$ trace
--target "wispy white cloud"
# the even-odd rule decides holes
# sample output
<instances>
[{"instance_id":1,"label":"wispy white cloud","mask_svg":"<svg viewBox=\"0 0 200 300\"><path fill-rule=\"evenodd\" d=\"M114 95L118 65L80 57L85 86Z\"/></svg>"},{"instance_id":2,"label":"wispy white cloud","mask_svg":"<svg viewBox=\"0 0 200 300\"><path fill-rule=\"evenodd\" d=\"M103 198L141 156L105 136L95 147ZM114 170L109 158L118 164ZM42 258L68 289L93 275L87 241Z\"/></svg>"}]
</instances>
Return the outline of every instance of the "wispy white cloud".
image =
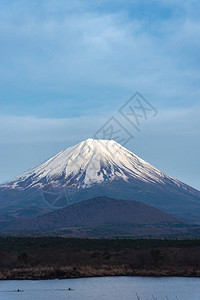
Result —
<instances>
[{"instance_id":1,"label":"wispy white cloud","mask_svg":"<svg viewBox=\"0 0 200 300\"><path fill-rule=\"evenodd\" d=\"M149 23L143 18L131 17L127 12L119 9L113 13L107 12L106 8L102 11L93 6L89 9L90 0L83 5L78 1L73 4L67 1L54 1L44 2L28 5L28 1L23 1L23 6L13 2L10 14L9 9L1 10L0 33L4 43L1 49L1 81L4 86L12 82L15 89L28 89L29 93L35 89L41 92L63 92L67 94L73 93L75 89L79 89L82 94L90 96L90 89L96 87L106 89L133 91L137 89L154 96L157 101L161 101L165 104L169 101L176 103L180 97L182 102L187 102L188 93L196 101L195 97L200 96L198 63L197 59L200 43L198 37L200 33L200 21L191 19L190 14L181 15L176 18L162 18ZM180 5L184 8L180 1L175 1L174 6ZM172 7L172 2L167 5ZM115 98L116 92L111 97Z\"/></svg>"},{"instance_id":2,"label":"wispy white cloud","mask_svg":"<svg viewBox=\"0 0 200 300\"><path fill-rule=\"evenodd\" d=\"M105 116L99 115L60 119L52 118L21 117L17 116L0 116L0 144L13 143L20 143L49 142L53 143L60 142L78 142L89 137L92 137L99 128L112 116L119 120L122 125L136 137L138 136L137 131L116 111L111 111ZM161 136L166 136L170 135L177 136L181 135L187 137L193 135L200 138L200 120L199 116L200 110L200 106L194 106L189 109L187 108L177 109L159 110L158 115L154 118L150 117L146 120L141 120L141 127L142 131L141 135Z\"/></svg>"},{"instance_id":3,"label":"wispy white cloud","mask_svg":"<svg viewBox=\"0 0 200 300\"><path fill-rule=\"evenodd\" d=\"M31 117L22 117L9 116L5 117L0 117L0 144L13 143L28 143L49 142L53 143L60 142L64 142L67 144L72 140L78 142L85 138L95 133L90 129L92 128L101 124L102 118L90 117L86 117L63 119L42 119Z\"/></svg>"}]
</instances>

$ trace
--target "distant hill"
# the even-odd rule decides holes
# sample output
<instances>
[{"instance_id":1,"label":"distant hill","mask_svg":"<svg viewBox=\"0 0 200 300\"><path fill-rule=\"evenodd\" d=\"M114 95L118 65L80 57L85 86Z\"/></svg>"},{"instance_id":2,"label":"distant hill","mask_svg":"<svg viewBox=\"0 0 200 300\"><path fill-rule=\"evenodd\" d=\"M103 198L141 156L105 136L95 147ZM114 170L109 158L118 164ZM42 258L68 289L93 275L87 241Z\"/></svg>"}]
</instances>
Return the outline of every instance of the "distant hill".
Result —
<instances>
[{"instance_id":1,"label":"distant hill","mask_svg":"<svg viewBox=\"0 0 200 300\"><path fill-rule=\"evenodd\" d=\"M106 197L97 197L97 198L86 200L44 215L28 219L23 219L11 222L3 228L3 232L21 232L28 233L38 232L42 233L46 232L51 234L55 233L66 236L87 237L113 237L118 235L121 236L150 236L176 234L182 234L187 227L187 225L176 218L168 214L143 203L131 200L118 200Z\"/></svg>"}]
</instances>

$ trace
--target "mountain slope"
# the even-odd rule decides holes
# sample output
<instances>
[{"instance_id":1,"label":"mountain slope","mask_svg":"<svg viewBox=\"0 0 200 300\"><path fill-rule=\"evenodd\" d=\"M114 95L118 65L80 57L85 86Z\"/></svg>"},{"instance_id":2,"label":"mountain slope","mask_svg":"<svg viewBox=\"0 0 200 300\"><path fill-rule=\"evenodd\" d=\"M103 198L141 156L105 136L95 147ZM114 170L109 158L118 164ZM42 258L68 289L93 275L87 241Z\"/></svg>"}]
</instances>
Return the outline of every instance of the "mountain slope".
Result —
<instances>
[{"instance_id":1,"label":"mountain slope","mask_svg":"<svg viewBox=\"0 0 200 300\"><path fill-rule=\"evenodd\" d=\"M43 231L68 230L77 228L81 228L81 231L91 229L100 230L101 228L110 230L116 228L120 229L122 231L124 230L129 232L129 234L138 235L142 230L143 234L149 234L154 235L157 233L162 234L167 233L169 234L173 227L179 226L180 228L186 225L170 215L145 204L139 202L127 200L118 200L105 197L98 197L98 198L86 200L69 206L47 214L30 219L23 219L12 222L4 228L4 231L13 231L18 232L23 231L27 232L36 231Z\"/></svg>"},{"instance_id":2,"label":"mountain slope","mask_svg":"<svg viewBox=\"0 0 200 300\"><path fill-rule=\"evenodd\" d=\"M114 141L88 139L59 153L48 161L37 167L0 186L0 207L5 219L5 215L12 216L16 216L16 210L23 209L23 211L34 210L38 216L40 210L44 213L74 203L91 198L105 195L112 198L139 201L146 203L186 221L198 223L200 219L200 192L185 184L163 173L120 145Z\"/></svg>"},{"instance_id":3,"label":"mountain slope","mask_svg":"<svg viewBox=\"0 0 200 300\"><path fill-rule=\"evenodd\" d=\"M167 180L179 187L188 188L178 180L168 176L143 160L114 141L89 139L65 150L56 155L43 164L23 174L3 185L6 187L13 189L25 189L33 187L44 187L46 183L50 182L55 184L60 183L64 186L76 185L77 188L86 188L91 187L97 183L98 184L108 181L112 181L121 179L126 182L132 178L143 182L156 184L157 183L165 184Z\"/></svg>"}]
</instances>

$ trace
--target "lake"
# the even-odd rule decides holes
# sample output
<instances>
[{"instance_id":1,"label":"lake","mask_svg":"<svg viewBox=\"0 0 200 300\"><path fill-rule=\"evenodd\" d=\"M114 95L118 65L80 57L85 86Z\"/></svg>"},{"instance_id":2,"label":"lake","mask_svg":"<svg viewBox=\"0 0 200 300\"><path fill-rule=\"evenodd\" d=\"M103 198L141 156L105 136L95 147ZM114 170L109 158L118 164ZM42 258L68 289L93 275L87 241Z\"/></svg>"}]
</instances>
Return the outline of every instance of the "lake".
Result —
<instances>
[{"instance_id":1,"label":"lake","mask_svg":"<svg viewBox=\"0 0 200 300\"><path fill-rule=\"evenodd\" d=\"M26 280L20 281L16 280L6 281L0 281L0 299L5 300L11 299L12 300L23 299L30 300L62 300L66 299L73 300L99 300L103 299L112 300L128 300L132 299L149 300L200 300L200 278L190 278L168 277L157 278L147 277L101 277L97 278L86 278L76 279L54 280L42 280L30 281ZM20 291L16 292L18 288ZM69 287L72 290L68 290Z\"/></svg>"}]
</instances>

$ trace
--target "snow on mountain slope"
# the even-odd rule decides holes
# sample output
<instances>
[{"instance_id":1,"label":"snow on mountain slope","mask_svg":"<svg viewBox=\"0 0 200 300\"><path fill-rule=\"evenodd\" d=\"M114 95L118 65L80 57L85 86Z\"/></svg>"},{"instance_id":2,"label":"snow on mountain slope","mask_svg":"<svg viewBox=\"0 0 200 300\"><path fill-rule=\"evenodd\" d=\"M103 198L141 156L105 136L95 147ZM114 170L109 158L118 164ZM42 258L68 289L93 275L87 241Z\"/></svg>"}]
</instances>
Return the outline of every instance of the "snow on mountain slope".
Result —
<instances>
[{"instance_id":1,"label":"snow on mountain slope","mask_svg":"<svg viewBox=\"0 0 200 300\"><path fill-rule=\"evenodd\" d=\"M8 187L14 189L18 188L21 189L33 187L43 187L43 185L49 182L56 184L61 182L65 186L76 185L77 188L84 188L93 186L94 184L121 179L127 182L132 178L134 178L144 182L165 184L166 178L180 187L180 182L166 175L117 143L112 140L99 140L89 139L59 153L41 165L23 174L4 184L4 187Z\"/></svg>"},{"instance_id":2,"label":"snow on mountain slope","mask_svg":"<svg viewBox=\"0 0 200 300\"><path fill-rule=\"evenodd\" d=\"M193 188L165 174L143 160L114 141L110 140L97 140L89 139L59 153L44 163L37 167L0 186L0 220L5 218L16 217L26 214L28 217L33 210L37 216L40 212L47 212L70 205L74 203L101 196L107 196L115 199L134 200L145 203L170 214L180 219L191 222L200 223L200 192Z\"/></svg>"}]
</instances>

